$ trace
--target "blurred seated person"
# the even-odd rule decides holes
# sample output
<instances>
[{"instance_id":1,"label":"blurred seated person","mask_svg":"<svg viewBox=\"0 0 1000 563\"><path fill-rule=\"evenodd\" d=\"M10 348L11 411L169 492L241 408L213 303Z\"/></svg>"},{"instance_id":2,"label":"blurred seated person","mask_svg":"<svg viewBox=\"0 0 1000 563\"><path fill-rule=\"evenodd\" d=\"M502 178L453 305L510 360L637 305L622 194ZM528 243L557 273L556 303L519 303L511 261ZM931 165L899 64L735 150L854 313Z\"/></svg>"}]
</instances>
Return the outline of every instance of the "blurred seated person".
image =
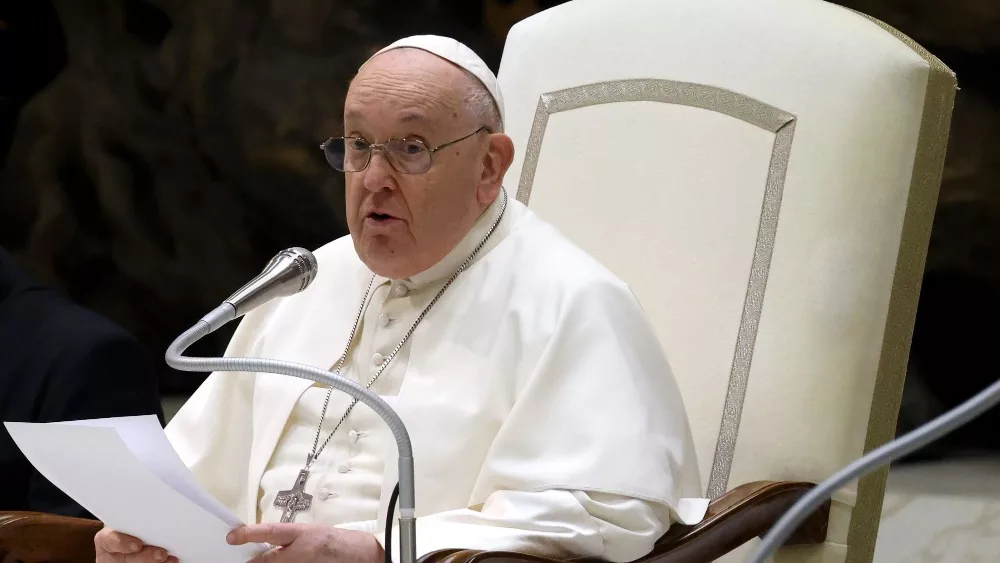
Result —
<instances>
[{"instance_id":1,"label":"blurred seated person","mask_svg":"<svg viewBox=\"0 0 1000 563\"><path fill-rule=\"evenodd\" d=\"M396 42L361 67L346 93L343 130L323 144L329 164L346 177L346 212L350 234L317 249L318 276L302 293L267 303L243 318L226 355L269 357L329 368L381 395L404 421L414 449L418 556L443 548L510 550L560 557L576 556L628 562L645 555L672 524L700 522L707 500L684 501L702 494L692 438L680 392L655 333L627 285L507 193L501 182L514 157L513 140L503 133L502 100L495 76L475 53L454 39L421 35ZM383 421L367 406L312 382L280 375L220 372L211 375L167 426L170 442L201 484L248 525L230 532L230 543L267 542L275 547L256 560L278 563L383 563L386 500L396 484L397 448ZM105 527L95 539L99 563L173 561L159 548Z\"/></svg>"},{"instance_id":2,"label":"blurred seated person","mask_svg":"<svg viewBox=\"0 0 1000 563\"><path fill-rule=\"evenodd\" d=\"M3 421L26 422L49 422L153 414L163 423L163 415L153 367L143 348L128 332L108 319L75 304L55 290L41 286L26 275L6 250L0 247L0 417ZM0 424L0 511L34 511L90 518L90 514L38 473L21 453L4 427Z\"/></svg>"}]
</instances>

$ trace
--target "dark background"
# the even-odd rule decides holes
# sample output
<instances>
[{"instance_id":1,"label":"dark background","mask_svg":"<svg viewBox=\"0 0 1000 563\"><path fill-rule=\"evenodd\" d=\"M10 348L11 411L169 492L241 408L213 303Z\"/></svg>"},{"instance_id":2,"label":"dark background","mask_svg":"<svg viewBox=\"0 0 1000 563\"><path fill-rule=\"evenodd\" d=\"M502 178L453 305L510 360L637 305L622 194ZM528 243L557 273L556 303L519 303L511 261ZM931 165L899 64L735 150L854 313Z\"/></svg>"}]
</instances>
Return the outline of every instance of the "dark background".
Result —
<instances>
[{"instance_id":1,"label":"dark background","mask_svg":"<svg viewBox=\"0 0 1000 563\"><path fill-rule=\"evenodd\" d=\"M161 390L167 395L190 394L202 378L166 368L161 355L172 339L255 274L277 250L290 246L317 247L345 233L342 178L326 166L317 143L338 131L345 87L359 65L374 51L399 37L419 33L447 34L470 45L496 70L508 28L523 17L562 2L531 0L7 0L0 5L0 242L32 276L120 323L143 341L160 367ZM1000 311L1000 113L1000 5L996 0L854 0L841 3L892 24L942 58L958 74L959 87L946 166L921 299L900 426L902 430L929 419L984 387L996 377L997 318ZM1000 448L999 418L995 412L922 453L930 456ZM192 350L219 354L234 328L232 324Z\"/></svg>"}]
</instances>

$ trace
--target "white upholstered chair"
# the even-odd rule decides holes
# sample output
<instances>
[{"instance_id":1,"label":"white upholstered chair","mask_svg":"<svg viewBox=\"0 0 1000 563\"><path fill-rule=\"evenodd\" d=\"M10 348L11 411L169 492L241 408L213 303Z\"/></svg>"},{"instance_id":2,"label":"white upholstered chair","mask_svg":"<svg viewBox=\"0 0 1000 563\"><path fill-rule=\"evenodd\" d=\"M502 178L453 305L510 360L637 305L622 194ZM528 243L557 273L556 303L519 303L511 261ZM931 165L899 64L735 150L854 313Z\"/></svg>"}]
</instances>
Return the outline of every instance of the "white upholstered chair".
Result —
<instances>
[{"instance_id":1,"label":"white upholstered chair","mask_svg":"<svg viewBox=\"0 0 1000 563\"><path fill-rule=\"evenodd\" d=\"M499 73L508 131L518 152L505 184L518 198L628 282L654 323L680 384L692 424L706 494L715 498L736 485L759 480L817 482L893 436L927 245L940 182L956 83L953 74L935 57L898 32L864 15L818 0L575 0L522 21L509 32ZM778 561L869 562L872 558L886 477L883 471L833 498L826 544L785 549ZM744 560L752 543L724 560Z\"/></svg>"}]
</instances>

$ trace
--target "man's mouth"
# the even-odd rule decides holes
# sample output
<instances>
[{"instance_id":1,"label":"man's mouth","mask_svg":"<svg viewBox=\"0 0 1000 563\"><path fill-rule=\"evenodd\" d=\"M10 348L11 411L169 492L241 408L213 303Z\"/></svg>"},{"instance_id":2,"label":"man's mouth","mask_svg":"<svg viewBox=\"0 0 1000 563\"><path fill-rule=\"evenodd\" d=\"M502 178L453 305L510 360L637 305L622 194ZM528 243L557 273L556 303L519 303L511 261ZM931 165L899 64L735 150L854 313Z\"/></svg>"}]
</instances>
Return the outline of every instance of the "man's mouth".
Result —
<instances>
[{"instance_id":1,"label":"man's mouth","mask_svg":"<svg viewBox=\"0 0 1000 563\"><path fill-rule=\"evenodd\" d=\"M378 223L386 223L392 220L395 220L396 218L390 215L381 213L372 212L367 215L367 219L371 220Z\"/></svg>"}]
</instances>

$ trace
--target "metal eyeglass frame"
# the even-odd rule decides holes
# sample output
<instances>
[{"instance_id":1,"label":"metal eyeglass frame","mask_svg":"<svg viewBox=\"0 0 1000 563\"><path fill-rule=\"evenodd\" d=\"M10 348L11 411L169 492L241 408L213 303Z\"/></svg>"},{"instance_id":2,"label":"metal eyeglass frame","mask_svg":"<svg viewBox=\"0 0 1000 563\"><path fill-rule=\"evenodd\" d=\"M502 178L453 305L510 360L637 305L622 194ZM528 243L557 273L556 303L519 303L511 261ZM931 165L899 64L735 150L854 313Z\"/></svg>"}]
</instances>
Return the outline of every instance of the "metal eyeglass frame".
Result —
<instances>
[{"instance_id":1,"label":"metal eyeglass frame","mask_svg":"<svg viewBox=\"0 0 1000 563\"><path fill-rule=\"evenodd\" d=\"M368 156L365 165L358 170L350 172L360 172L365 170L370 164L374 150L381 150L387 153L387 144L393 141L402 141L417 142L424 146L430 156L430 161L426 170L419 172L412 173L397 169L390 158L385 159L398 171L404 174L419 174L427 172L433 165L433 154L439 150L455 144L476 135L484 130L492 134L491 128L485 124L471 133L462 137L439 145L433 148L429 148L424 142L418 139L409 139L405 138L397 139L390 139L384 143L369 143L365 139L358 137L344 137L330 138L319 145L325 156L326 147L334 140L358 139L368 143ZM340 170L342 173L347 171Z\"/></svg>"}]
</instances>

